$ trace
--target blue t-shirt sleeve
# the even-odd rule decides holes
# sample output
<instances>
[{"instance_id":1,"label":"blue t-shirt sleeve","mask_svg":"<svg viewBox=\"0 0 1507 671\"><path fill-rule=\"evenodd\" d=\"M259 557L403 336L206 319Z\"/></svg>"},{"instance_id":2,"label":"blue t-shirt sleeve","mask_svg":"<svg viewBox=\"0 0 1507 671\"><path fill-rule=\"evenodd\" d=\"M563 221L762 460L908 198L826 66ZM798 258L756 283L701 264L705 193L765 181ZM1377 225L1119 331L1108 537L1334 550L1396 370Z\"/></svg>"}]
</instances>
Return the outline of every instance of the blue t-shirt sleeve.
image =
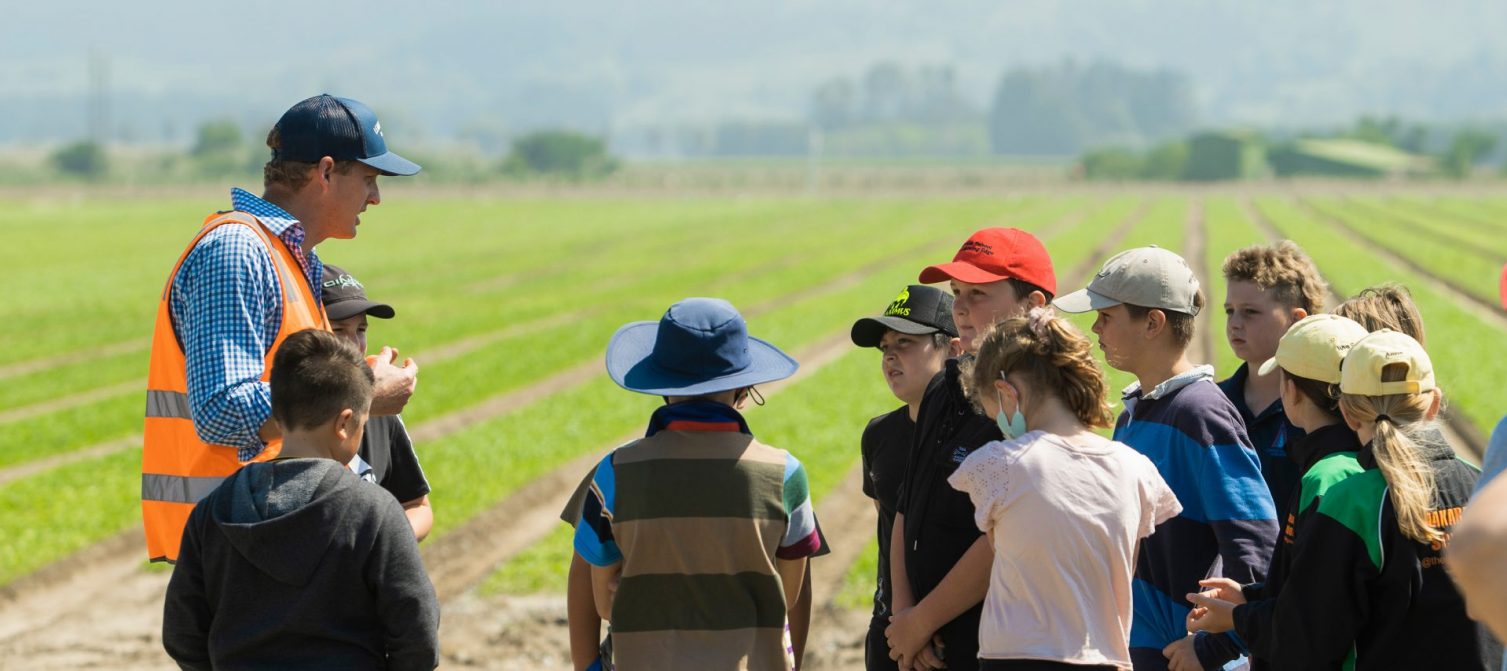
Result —
<instances>
[{"instance_id":1,"label":"blue t-shirt sleeve","mask_svg":"<svg viewBox=\"0 0 1507 671\"><path fill-rule=\"evenodd\" d=\"M581 508L581 517L576 526L574 545L576 552L590 564L600 567L610 566L622 560L622 554L615 540L611 526L615 502L615 473L612 461L614 454L608 454L598 465Z\"/></svg>"},{"instance_id":2,"label":"blue t-shirt sleeve","mask_svg":"<svg viewBox=\"0 0 1507 671\"><path fill-rule=\"evenodd\" d=\"M1507 469L1507 417L1504 417L1495 428L1490 439L1481 464L1481 473L1477 483L1476 489L1477 493L1493 479Z\"/></svg>"}]
</instances>

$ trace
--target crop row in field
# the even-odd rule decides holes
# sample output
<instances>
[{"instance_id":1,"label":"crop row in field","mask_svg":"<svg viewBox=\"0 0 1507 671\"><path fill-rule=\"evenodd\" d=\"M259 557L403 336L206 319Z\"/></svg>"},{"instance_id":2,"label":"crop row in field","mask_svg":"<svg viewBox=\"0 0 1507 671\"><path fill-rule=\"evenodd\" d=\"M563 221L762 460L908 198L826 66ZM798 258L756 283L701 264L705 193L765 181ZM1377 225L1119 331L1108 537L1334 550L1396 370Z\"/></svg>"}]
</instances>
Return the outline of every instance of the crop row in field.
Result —
<instances>
[{"instance_id":1,"label":"crop row in field","mask_svg":"<svg viewBox=\"0 0 1507 671\"><path fill-rule=\"evenodd\" d=\"M1507 374L1507 360L1499 356L1502 331L1459 303L1455 297L1441 292L1413 271L1387 262L1325 222L1316 219L1293 203L1274 198L1262 198L1254 204L1286 236L1299 243L1315 261L1324 275L1341 295L1351 295L1363 288L1390 282L1400 283L1408 287L1426 322L1427 346L1440 382L1453 408L1485 433L1489 431L1502 412L1500 382Z\"/></svg>"},{"instance_id":2,"label":"crop row in field","mask_svg":"<svg viewBox=\"0 0 1507 671\"><path fill-rule=\"evenodd\" d=\"M776 445L787 446L805 461L811 474L813 497L819 502L858 457L857 438L868 418L888 410L897 403L884 389L877 373L877 355L872 352L850 352L826 369L786 390L766 409L757 410L750 417L761 437ZM563 525L496 570L483 586L484 592L527 593L560 589L570 554L570 529ZM1072 228L1043 235L1045 245L1073 265L1087 257L1091 248L1135 209L1135 200L1121 199L1090 208ZM1009 223L1040 231L1034 222L1017 217Z\"/></svg>"},{"instance_id":3,"label":"crop row in field","mask_svg":"<svg viewBox=\"0 0 1507 671\"><path fill-rule=\"evenodd\" d=\"M561 443L573 445L577 453L622 434L620 426L631 425L644 410L632 404L618 421L600 400L619 393L603 380L595 380L523 408L501 420L485 422L432 445L420 446L436 493L434 499L441 513L438 534L498 499L527 478L569 457L558 448ZM921 230L943 242L895 265L906 269L903 275L875 276L846 290L782 305L753 323L773 326L774 338L783 333L790 342L800 343L828 331L854 311L869 311L856 307L886 300L910 278L917 264L936 259L972 226L989 223L1001 209L999 203L976 203L968 206L938 207L904 218L891 218L880 227L869 221L870 239L889 239L893 247L902 245L893 239L908 230ZM87 507L97 509L90 519L111 520L105 524L76 524L77 531L8 546L7 550L17 561L7 562L7 579L102 536L101 530L124 528L135 515L136 500L129 487L111 496L95 496ZM116 457L86 461L0 487L0 492L32 492L75 478L82 468L110 481L135 483L135 461ZM644 309L633 317L651 318L685 288L666 288L653 309ZM591 357L599 356L610 327L582 340ZM559 345L548 339L537 339L525 345L530 357ZM14 521L20 526L48 526L47 517L22 514ZM822 277L806 275L796 281L821 281ZM766 293L780 288L779 284L764 284ZM587 331L578 323L576 332Z\"/></svg>"},{"instance_id":4,"label":"crop row in field","mask_svg":"<svg viewBox=\"0 0 1507 671\"><path fill-rule=\"evenodd\" d=\"M1355 203L1325 199L1315 199L1309 203L1318 212L1344 222L1359 235L1429 269L1431 273L1454 284L1480 299L1495 305L1498 295L1498 279L1503 259L1480 253L1478 249L1451 238L1440 237L1415 224L1359 207Z\"/></svg>"}]
</instances>

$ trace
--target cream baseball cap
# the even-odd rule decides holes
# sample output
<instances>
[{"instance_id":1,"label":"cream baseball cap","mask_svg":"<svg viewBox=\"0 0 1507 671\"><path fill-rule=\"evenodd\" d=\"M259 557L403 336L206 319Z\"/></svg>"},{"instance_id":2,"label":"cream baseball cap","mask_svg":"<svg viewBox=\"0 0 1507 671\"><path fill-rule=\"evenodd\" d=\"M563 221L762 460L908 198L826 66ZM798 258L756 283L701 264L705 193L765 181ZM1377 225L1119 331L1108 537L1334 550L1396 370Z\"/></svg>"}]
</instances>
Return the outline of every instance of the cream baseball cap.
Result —
<instances>
[{"instance_id":1,"label":"cream baseball cap","mask_svg":"<svg viewBox=\"0 0 1507 671\"><path fill-rule=\"evenodd\" d=\"M1422 346L1409 335L1386 329L1371 333L1354 344L1343 360L1340 384L1342 393L1369 396L1383 396L1399 394L1414 394L1434 390L1436 386L1431 361ZM1395 364L1405 365L1406 371L1401 380L1383 382L1382 373L1386 367Z\"/></svg>"},{"instance_id":2,"label":"cream baseball cap","mask_svg":"<svg viewBox=\"0 0 1507 671\"><path fill-rule=\"evenodd\" d=\"M1341 380L1341 363L1354 344L1370 334L1365 328L1351 319L1331 314L1316 314L1305 318L1292 325L1280 340L1275 355L1260 366L1258 373L1264 377L1280 367L1291 375L1337 385Z\"/></svg>"},{"instance_id":3,"label":"cream baseball cap","mask_svg":"<svg viewBox=\"0 0 1507 671\"><path fill-rule=\"evenodd\" d=\"M1153 245L1124 251L1110 258L1086 288L1057 298L1052 304L1065 312L1079 313L1108 308L1123 304L1173 311L1196 316L1200 309L1194 303L1199 290L1199 282L1185 260L1177 254Z\"/></svg>"}]
</instances>

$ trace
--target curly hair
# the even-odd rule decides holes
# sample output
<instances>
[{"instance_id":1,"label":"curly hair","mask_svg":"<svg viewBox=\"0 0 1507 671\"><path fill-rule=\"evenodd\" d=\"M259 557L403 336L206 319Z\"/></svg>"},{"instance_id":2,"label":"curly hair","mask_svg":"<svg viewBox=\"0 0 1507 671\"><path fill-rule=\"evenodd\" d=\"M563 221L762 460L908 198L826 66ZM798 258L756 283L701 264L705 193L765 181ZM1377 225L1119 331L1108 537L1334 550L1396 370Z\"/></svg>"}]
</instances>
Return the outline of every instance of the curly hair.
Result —
<instances>
[{"instance_id":1,"label":"curly hair","mask_svg":"<svg viewBox=\"0 0 1507 671\"><path fill-rule=\"evenodd\" d=\"M1257 245L1240 249L1228 256L1223 262L1222 271L1226 281L1242 281L1254 283L1264 291L1270 291L1277 302L1289 308L1302 308L1310 314L1318 313L1325 305L1327 286L1315 265L1299 246L1288 239L1268 246Z\"/></svg>"},{"instance_id":2,"label":"curly hair","mask_svg":"<svg viewBox=\"0 0 1507 671\"><path fill-rule=\"evenodd\" d=\"M1093 355L1090 341L1070 323L1056 317L1049 308L1035 308L1028 315L997 322L982 336L977 353L962 377L964 391L977 406L980 394L993 388L993 382L1005 374L1022 376L1029 381L1033 393L1053 395L1060 399L1085 426L1100 428L1110 427L1115 419L1107 400L1107 383Z\"/></svg>"},{"instance_id":3,"label":"curly hair","mask_svg":"<svg viewBox=\"0 0 1507 671\"><path fill-rule=\"evenodd\" d=\"M269 132L266 142L267 146L272 152L272 158L263 166L264 182L264 189L282 188L292 191L298 191L311 180L310 172L317 164L313 162L297 161L277 158L277 152L281 146L280 131L275 127ZM334 171L340 174L348 174L358 162L353 160L335 161Z\"/></svg>"},{"instance_id":4,"label":"curly hair","mask_svg":"<svg viewBox=\"0 0 1507 671\"><path fill-rule=\"evenodd\" d=\"M1386 328L1406 334L1426 347L1424 321L1407 288L1399 284L1389 283L1365 289L1355 296L1341 303L1332 310L1332 314L1348 318L1360 324L1371 332Z\"/></svg>"}]
</instances>

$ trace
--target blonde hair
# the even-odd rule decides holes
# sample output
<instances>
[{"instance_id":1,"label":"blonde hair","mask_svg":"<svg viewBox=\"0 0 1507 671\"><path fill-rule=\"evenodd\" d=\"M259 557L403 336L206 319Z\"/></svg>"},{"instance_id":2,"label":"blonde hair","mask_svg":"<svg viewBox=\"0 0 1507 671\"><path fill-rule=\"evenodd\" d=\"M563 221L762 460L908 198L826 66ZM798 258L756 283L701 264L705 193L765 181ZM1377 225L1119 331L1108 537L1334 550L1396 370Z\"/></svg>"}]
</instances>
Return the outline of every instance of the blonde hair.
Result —
<instances>
[{"instance_id":1,"label":"blonde hair","mask_svg":"<svg viewBox=\"0 0 1507 671\"><path fill-rule=\"evenodd\" d=\"M1313 315L1324 308L1327 286L1313 262L1296 244L1288 239L1269 246L1252 246L1240 249L1228 256L1223 262L1222 271L1226 280L1252 282L1265 291L1271 291L1276 301L1289 308L1301 308Z\"/></svg>"},{"instance_id":2,"label":"blonde hair","mask_svg":"<svg viewBox=\"0 0 1507 671\"><path fill-rule=\"evenodd\" d=\"M1424 452L1424 436L1433 426L1427 416L1437 392L1431 390L1427 392L1381 396L1341 394L1340 405L1346 417L1363 425L1373 425L1372 453L1388 487L1400 530L1410 539L1424 543L1443 541L1443 532L1429 523L1429 514L1433 506L1436 491L1432 469ZM1404 363L1385 366L1382 372L1382 381L1400 381L1406 372Z\"/></svg>"},{"instance_id":3,"label":"blonde hair","mask_svg":"<svg viewBox=\"0 0 1507 671\"><path fill-rule=\"evenodd\" d=\"M965 393L977 404L979 395L993 388L993 382L1006 374L1020 375L1029 380L1033 392L1050 394L1060 399L1085 426L1103 428L1112 426L1114 418L1106 398L1107 383L1092 353L1091 344L1070 322L1057 318L1049 308L1036 308L1026 317L1018 317L995 323L982 337L975 357L962 378Z\"/></svg>"},{"instance_id":4,"label":"blonde hair","mask_svg":"<svg viewBox=\"0 0 1507 671\"><path fill-rule=\"evenodd\" d=\"M1407 288L1399 284L1389 283L1366 289L1335 307L1332 314L1348 318L1362 325L1368 331L1373 332L1386 328L1406 334L1422 345L1426 345L1423 319Z\"/></svg>"}]
</instances>

